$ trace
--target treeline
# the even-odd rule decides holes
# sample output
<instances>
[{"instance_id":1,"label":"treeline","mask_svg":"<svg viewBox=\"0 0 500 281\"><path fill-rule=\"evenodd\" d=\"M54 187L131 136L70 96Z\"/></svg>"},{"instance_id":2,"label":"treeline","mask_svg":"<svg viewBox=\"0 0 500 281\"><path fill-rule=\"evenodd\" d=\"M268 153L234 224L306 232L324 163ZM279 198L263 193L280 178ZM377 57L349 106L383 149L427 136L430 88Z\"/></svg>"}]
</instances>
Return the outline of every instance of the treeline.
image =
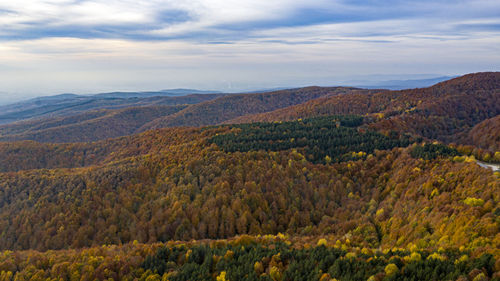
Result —
<instances>
[{"instance_id":1,"label":"treeline","mask_svg":"<svg viewBox=\"0 0 500 281\"><path fill-rule=\"evenodd\" d=\"M412 157L417 158L421 158L426 160L430 160L434 159L438 157L449 157L458 156L460 152L454 148L441 144L431 144L427 143L423 145L416 145L411 149L410 153Z\"/></svg>"},{"instance_id":2,"label":"treeline","mask_svg":"<svg viewBox=\"0 0 500 281\"><path fill-rule=\"evenodd\" d=\"M352 281L379 280L460 280L467 279L468 275L475 280L486 280L494 275L495 270L495 260L492 255L484 254L478 258L471 258L465 253L455 250L450 250L431 253L426 251L410 251L403 249L398 249L383 251L375 251L365 248L351 251L341 249L340 244L328 247L326 239L320 239L318 246L303 248L294 248L283 241L266 244L253 242L251 238L235 240L228 244L223 243L208 245L196 245L190 248L184 246L159 248L154 255L147 256L143 264L144 270L154 273L158 281L162 278L174 281L197 280L254 280L271 281L292 280L296 281L317 280L325 281L334 280Z\"/></svg>"},{"instance_id":3,"label":"treeline","mask_svg":"<svg viewBox=\"0 0 500 281\"><path fill-rule=\"evenodd\" d=\"M408 146L412 141L409 136L394 134L388 136L372 131L366 131L356 128L363 123L363 117L352 115L343 115L339 116L327 116L287 122L255 123L232 125L230 126L237 129L225 134L218 134L208 141L214 143L227 152L244 152L260 150L271 151L278 151L296 148L301 148L307 159L316 163L327 163L358 159L374 152L375 149L382 150Z\"/></svg>"},{"instance_id":4,"label":"treeline","mask_svg":"<svg viewBox=\"0 0 500 281\"><path fill-rule=\"evenodd\" d=\"M344 281L433 280L496 280L500 277L499 262L490 254L471 256L469 252L452 248L433 251L399 248L375 249L349 246L349 241L330 240L327 236L304 239L290 238L279 233L277 236L242 236L227 240L220 240L142 244L134 242L118 246L102 246L76 250L64 250L43 252L29 251L5 251L0 254L0 281L23 280L128 280L151 281L169 280L173 281L202 280L213 281L247 280L286 281L290 280L303 281L323 281L340 280Z\"/></svg>"}]
</instances>

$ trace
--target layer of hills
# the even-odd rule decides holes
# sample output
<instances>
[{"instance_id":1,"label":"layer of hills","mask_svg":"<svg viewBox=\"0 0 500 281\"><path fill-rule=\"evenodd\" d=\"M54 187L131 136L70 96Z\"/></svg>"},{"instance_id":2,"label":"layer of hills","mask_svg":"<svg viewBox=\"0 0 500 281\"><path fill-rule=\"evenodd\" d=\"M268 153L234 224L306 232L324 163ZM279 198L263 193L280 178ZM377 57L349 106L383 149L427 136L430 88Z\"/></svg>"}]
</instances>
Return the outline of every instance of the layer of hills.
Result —
<instances>
[{"instance_id":1,"label":"layer of hills","mask_svg":"<svg viewBox=\"0 0 500 281\"><path fill-rule=\"evenodd\" d=\"M371 115L380 120L369 125L375 128L383 130L393 130L417 134L430 139L436 139L449 142L457 141L464 134L468 133L474 126L487 119L494 118L500 114L500 73L479 73L464 76L440 83L428 88L396 91L388 91L364 94L357 94L323 98L314 100L292 107L265 113L244 116L225 122L231 123L267 121L268 122L311 117L321 115L344 114L352 114ZM469 136L468 141L474 141ZM495 119L490 122L495 123Z\"/></svg>"},{"instance_id":2,"label":"layer of hills","mask_svg":"<svg viewBox=\"0 0 500 281\"><path fill-rule=\"evenodd\" d=\"M116 98L93 101L91 105L87 103L72 106L64 105L63 109L56 111L57 115L63 116L39 118L16 122L0 126L0 140L4 141L21 140L33 140L43 142L73 142L98 140L141 132L149 129L176 126L192 126L213 125L234 118L245 115L266 112L298 104L321 97L356 92L369 92L371 91L344 87L330 88L311 87L262 93L225 95L217 94L202 94L172 97L124 98ZM121 128L132 119L134 120L129 128ZM59 104L54 105L50 106L63 106ZM109 103L113 103L112 107Z\"/></svg>"},{"instance_id":3,"label":"layer of hills","mask_svg":"<svg viewBox=\"0 0 500 281\"><path fill-rule=\"evenodd\" d=\"M474 126L488 119L496 117L500 112L498 73L477 73L442 82L428 88L394 91L368 90L341 87L333 88L312 87L263 93L223 95L211 94L203 94L174 97L158 97L118 99L126 109L109 109L105 103L98 103L107 110L85 110L85 108L66 108L56 114L65 116L39 118L17 122L0 126L0 141L24 140L33 140L43 142L67 142L92 141L133 134L152 129L181 126L200 126L261 121L278 121L334 114L352 114L369 115L380 120L369 125L377 129L413 133L429 139L466 144L475 144L484 149L496 149L494 144L481 143L469 133ZM129 127L124 125L133 120ZM494 118L490 123L496 123Z\"/></svg>"},{"instance_id":4,"label":"layer of hills","mask_svg":"<svg viewBox=\"0 0 500 281\"><path fill-rule=\"evenodd\" d=\"M190 105L143 107L86 112L94 115L86 119L63 121L68 117L16 123L1 127L15 132L10 136L22 136L24 125L34 122L32 132L42 132L39 142L20 137L23 141L0 142L0 250L11 250L0 253L0 278L100 280L110 278L117 280L484 280L498 280L500 272L500 174L477 164L476 159L500 164L498 146L500 73L478 73L464 76L422 89L391 91L315 87L253 94L229 95ZM115 123L130 129L116 130L110 139L95 128L113 129ZM82 130L95 137L93 142L75 142ZM45 133L52 128L52 137Z\"/></svg>"},{"instance_id":5,"label":"layer of hills","mask_svg":"<svg viewBox=\"0 0 500 281\"><path fill-rule=\"evenodd\" d=\"M135 106L149 106L170 105L193 104L209 100L217 97L223 94L214 92L193 90L175 89L177 90L165 90L157 92L117 92L88 95L63 94L54 96L40 97L8 105L0 106L0 124L5 124L23 120L48 118L65 116L77 114L92 110L107 109L117 109Z\"/></svg>"},{"instance_id":6,"label":"layer of hills","mask_svg":"<svg viewBox=\"0 0 500 281\"><path fill-rule=\"evenodd\" d=\"M443 81L449 80L456 77L444 76L439 77L418 79L394 80L376 81L355 81L347 82L348 85L352 85L360 88L375 89L381 89L398 90L414 88L423 88L428 87Z\"/></svg>"}]
</instances>

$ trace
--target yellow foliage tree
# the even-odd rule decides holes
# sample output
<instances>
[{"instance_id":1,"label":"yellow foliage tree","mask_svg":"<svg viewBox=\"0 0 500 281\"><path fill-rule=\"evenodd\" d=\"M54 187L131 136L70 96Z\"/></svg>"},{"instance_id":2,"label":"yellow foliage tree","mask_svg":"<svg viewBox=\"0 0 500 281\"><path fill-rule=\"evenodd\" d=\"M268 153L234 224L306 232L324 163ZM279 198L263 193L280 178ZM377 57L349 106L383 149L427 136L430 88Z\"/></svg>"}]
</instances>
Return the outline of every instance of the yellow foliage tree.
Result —
<instances>
[{"instance_id":1,"label":"yellow foliage tree","mask_svg":"<svg viewBox=\"0 0 500 281\"><path fill-rule=\"evenodd\" d=\"M317 243L318 246L326 246L327 244L327 240L325 238L321 238Z\"/></svg>"},{"instance_id":2,"label":"yellow foliage tree","mask_svg":"<svg viewBox=\"0 0 500 281\"><path fill-rule=\"evenodd\" d=\"M279 269L277 267L273 266L270 270L270 277L275 281L281 281L283 276Z\"/></svg>"},{"instance_id":3,"label":"yellow foliage tree","mask_svg":"<svg viewBox=\"0 0 500 281\"><path fill-rule=\"evenodd\" d=\"M258 275L262 274L264 272L264 268L262 263L257 261L254 265L254 269L257 274Z\"/></svg>"},{"instance_id":4,"label":"yellow foliage tree","mask_svg":"<svg viewBox=\"0 0 500 281\"><path fill-rule=\"evenodd\" d=\"M478 206L482 206L484 204L484 200L479 198L478 198L469 197L464 200L464 203L470 206L476 207Z\"/></svg>"},{"instance_id":5,"label":"yellow foliage tree","mask_svg":"<svg viewBox=\"0 0 500 281\"><path fill-rule=\"evenodd\" d=\"M386 266L384 270L387 276L391 276L395 274L399 271L399 267L398 269L397 265L391 263Z\"/></svg>"},{"instance_id":6,"label":"yellow foliage tree","mask_svg":"<svg viewBox=\"0 0 500 281\"><path fill-rule=\"evenodd\" d=\"M223 271L216 277L216 281L227 281L226 277L226 273L227 272Z\"/></svg>"}]
</instances>

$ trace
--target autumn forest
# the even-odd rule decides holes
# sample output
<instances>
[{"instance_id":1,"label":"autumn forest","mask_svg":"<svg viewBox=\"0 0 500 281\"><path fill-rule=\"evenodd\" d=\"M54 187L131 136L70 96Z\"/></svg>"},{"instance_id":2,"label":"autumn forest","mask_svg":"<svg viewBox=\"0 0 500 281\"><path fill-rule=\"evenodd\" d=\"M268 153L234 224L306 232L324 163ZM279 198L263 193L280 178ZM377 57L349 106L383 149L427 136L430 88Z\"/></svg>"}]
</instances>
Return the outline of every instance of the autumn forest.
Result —
<instances>
[{"instance_id":1,"label":"autumn forest","mask_svg":"<svg viewBox=\"0 0 500 281\"><path fill-rule=\"evenodd\" d=\"M113 107L85 108L73 114L68 110L0 125L0 280L293 280L347 281L418 280L500 280L500 171L494 169L500 164L500 72L467 74L426 88L392 91L336 87L329 88L315 87L246 94L212 94L170 98L123 101L113 100Z\"/></svg>"}]
</instances>

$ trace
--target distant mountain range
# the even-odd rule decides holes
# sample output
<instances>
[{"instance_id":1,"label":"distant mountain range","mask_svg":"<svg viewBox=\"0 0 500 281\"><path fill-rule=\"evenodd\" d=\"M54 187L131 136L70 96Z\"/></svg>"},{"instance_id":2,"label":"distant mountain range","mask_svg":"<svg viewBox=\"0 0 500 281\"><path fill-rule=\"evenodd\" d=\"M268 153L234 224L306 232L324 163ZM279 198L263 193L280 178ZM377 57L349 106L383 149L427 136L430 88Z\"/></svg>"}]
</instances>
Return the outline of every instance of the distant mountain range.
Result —
<instances>
[{"instance_id":1,"label":"distant mountain range","mask_svg":"<svg viewBox=\"0 0 500 281\"><path fill-rule=\"evenodd\" d=\"M65 95L34 100L8 108L1 118L6 121L16 118L20 121L0 126L0 140L34 140L42 142L69 142L92 141L136 133L151 129L176 126L190 126L213 125L244 115L266 112L302 103L322 96L351 93L365 90L339 87L335 88L309 87L303 88L251 94L197 94L181 96L152 97L140 98L117 98L97 96L83 98Z\"/></svg>"},{"instance_id":2,"label":"distant mountain range","mask_svg":"<svg viewBox=\"0 0 500 281\"><path fill-rule=\"evenodd\" d=\"M397 80L375 81L351 81L350 85L362 88L371 89L379 89L400 90L407 89L428 87L433 85L450 79L455 78L455 76L444 76L440 77L423 79Z\"/></svg>"},{"instance_id":3,"label":"distant mountain range","mask_svg":"<svg viewBox=\"0 0 500 281\"><path fill-rule=\"evenodd\" d=\"M369 93L360 93L319 98L298 105L269 112L243 116L224 122L227 123L268 122L292 120L314 117L324 115L347 114L371 115L380 120L370 125L378 130L408 132L431 139L437 139L448 142L456 142L462 140L463 142L480 144L471 140L471 136L465 136L474 126L487 119L496 117L500 112L500 72L489 72L485 73L470 74L442 82L430 87L395 91L376 91ZM489 144L480 147L500 149L500 145L492 146L491 143L495 141L488 137L483 138L475 137L475 141L481 139L482 144ZM491 122L484 126L491 128L495 122Z\"/></svg>"},{"instance_id":4,"label":"distant mountain range","mask_svg":"<svg viewBox=\"0 0 500 281\"><path fill-rule=\"evenodd\" d=\"M0 124L5 124L21 120L34 119L65 116L79 114L90 110L107 109L117 109L136 106L169 105L191 104L212 99L222 94L214 91L204 91L185 89L173 89L169 90L142 92L118 92L104 93L92 95L78 95L69 93L51 96L39 97L7 105L0 106Z\"/></svg>"},{"instance_id":5,"label":"distant mountain range","mask_svg":"<svg viewBox=\"0 0 500 281\"><path fill-rule=\"evenodd\" d=\"M38 97L13 103L9 103L5 100L0 99L0 111L5 114L0 114L0 124L3 124L19 120L35 117L40 117L40 115L32 116L26 115L22 115L20 119L6 113L16 111L18 107L23 107L34 102L47 103L54 102L84 101L107 98L116 98L120 99L135 98L160 97L170 97L197 94L222 94L227 92L211 90L202 90L178 88L176 89L167 89L156 91L147 91L129 92L125 91L109 92L87 95L82 95L70 93L66 93L57 95L45 96ZM385 89L396 90L427 87L440 82L453 78L449 76L443 76L434 78L399 80L384 80L379 77L375 80L353 80L332 85L332 86L343 85L369 89ZM236 92L240 94L249 93L262 93L289 89L292 87L274 87L270 88L265 88ZM0 95L7 95L7 93L0 92Z\"/></svg>"},{"instance_id":6,"label":"distant mountain range","mask_svg":"<svg viewBox=\"0 0 500 281\"><path fill-rule=\"evenodd\" d=\"M375 116L380 119L369 126L380 130L389 130L409 132L427 138L449 142L474 143L486 149L496 149L495 141L470 135L469 131L481 131L496 126L495 120L483 123L481 129L473 126L500 114L499 81L499 73L479 73L464 76L442 82L430 87L396 91L345 87L311 87L263 92L238 94L226 94L184 89L163 90L156 92L119 92L105 93L88 96L69 94L37 98L0 108L0 141L31 140L43 142L71 142L92 141L133 134L153 129L183 126L205 126L226 123L262 122L291 120L336 114L354 114ZM439 78L399 81L388 81L394 84L414 85L439 81L446 77Z\"/></svg>"},{"instance_id":7,"label":"distant mountain range","mask_svg":"<svg viewBox=\"0 0 500 281\"><path fill-rule=\"evenodd\" d=\"M141 98L159 96L182 96L196 94L220 94L223 92L217 91L207 91L191 89L184 89L180 88L178 89L169 89L157 91L133 92L116 92L104 93L93 95L94 97L105 98Z\"/></svg>"}]
</instances>

